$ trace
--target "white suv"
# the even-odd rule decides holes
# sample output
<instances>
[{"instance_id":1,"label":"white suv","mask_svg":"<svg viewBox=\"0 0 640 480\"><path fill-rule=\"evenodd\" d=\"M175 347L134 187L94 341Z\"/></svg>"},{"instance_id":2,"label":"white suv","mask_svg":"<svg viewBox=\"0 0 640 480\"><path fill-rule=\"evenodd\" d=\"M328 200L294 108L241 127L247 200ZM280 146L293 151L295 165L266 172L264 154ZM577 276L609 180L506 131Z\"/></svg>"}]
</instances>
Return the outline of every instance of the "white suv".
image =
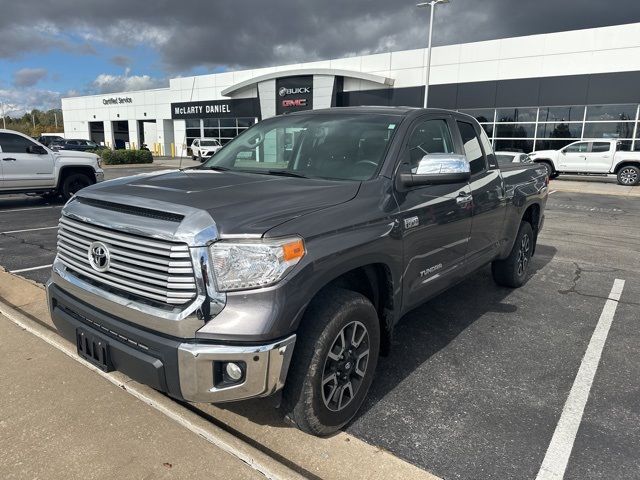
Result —
<instances>
[{"instance_id":1,"label":"white suv","mask_svg":"<svg viewBox=\"0 0 640 480\"><path fill-rule=\"evenodd\" d=\"M217 152L222 146L218 140L214 138L197 138L193 140L191 145L192 157L194 160L199 159L201 162L209 158Z\"/></svg>"}]
</instances>

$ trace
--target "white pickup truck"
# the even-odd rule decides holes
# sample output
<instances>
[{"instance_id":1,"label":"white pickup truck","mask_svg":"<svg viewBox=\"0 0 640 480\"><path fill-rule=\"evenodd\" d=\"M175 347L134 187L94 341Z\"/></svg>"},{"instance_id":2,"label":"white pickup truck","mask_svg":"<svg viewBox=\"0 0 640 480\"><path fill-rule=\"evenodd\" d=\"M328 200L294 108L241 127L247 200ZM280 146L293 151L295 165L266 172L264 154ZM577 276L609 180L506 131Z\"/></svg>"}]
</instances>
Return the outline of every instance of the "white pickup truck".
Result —
<instances>
[{"instance_id":1,"label":"white pickup truck","mask_svg":"<svg viewBox=\"0 0 640 480\"><path fill-rule=\"evenodd\" d=\"M0 194L21 193L33 193L48 196L55 196L60 195L66 200L72 197L76 192L85 187L104 180L104 173L101 167L100 157L94 153L71 151L55 152L27 136L15 131L0 129Z\"/></svg>"},{"instance_id":2,"label":"white pickup truck","mask_svg":"<svg viewBox=\"0 0 640 480\"><path fill-rule=\"evenodd\" d=\"M559 175L565 173L594 174L616 174L619 185L632 186L640 184L640 152L625 151L621 150L622 142L615 139L594 139L578 141L570 144L559 150L545 150L533 152L528 156L535 162L545 164L549 172L550 178L555 178Z\"/></svg>"}]
</instances>

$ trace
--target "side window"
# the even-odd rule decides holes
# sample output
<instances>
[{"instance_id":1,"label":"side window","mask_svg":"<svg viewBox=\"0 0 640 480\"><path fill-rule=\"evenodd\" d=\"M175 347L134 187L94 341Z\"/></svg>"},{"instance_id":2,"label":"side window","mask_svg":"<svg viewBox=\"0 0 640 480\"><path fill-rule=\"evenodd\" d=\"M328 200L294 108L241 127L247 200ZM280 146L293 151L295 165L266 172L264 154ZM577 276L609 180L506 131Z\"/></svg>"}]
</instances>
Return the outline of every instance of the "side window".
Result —
<instances>
[{"instance_id":1,"label":"side window","mask_svg":"<svg viewBox=\"0 0 640 480\"><path fill-rule=\"evenodd\" d=\"M486 167L486 163L475 128L472 124L465 122L458 121L457 123L460 131L466 157L470 164L471 175L472 175L482 172Z\"/></svg>"},{"instance_id":2,"label":"side window","mask_svg":"<svg viewBox=\"0 0 640 480\"><path fill-rule=\"evenodd\" d=\"M0 133L0 145L3 153L28 153L27 149L36 145L36 144L25 138L19 135L8 133Z\"/></svg>"},{"instance_id":3,"label":"side window","mask_svg":"<svg viewBox=\"0 0 640 480\"><path fill-rule=\"evenodd\" d=\"M449 127L445 119L434 119L424 121L418 124L414 129L409 137L408 146L410 158L410 164L411 172L416 172L419 161L426 155L430 153L450 153L454 152L452 139Z\"/></svg>"},{"instance_id":4,"label":"side window","mask_svg":"<svg viewBox=\"0 0 640 480\"><path fill-rule=\"evenodd\" d=\"M480 137L483 149L488 162L489 168L497 168L498 164L493 148L489 139L483 127L480 130Z\"/></svg>"},{"instance_id":5,"label":"side window","mask_svg":"<svg viewBox=\"0 0 640 480\"><path fill-rule=\"evenodd\" d=\"M610 143L608 142L593 142L591 152L597 153L608 152L609 152L610 148Z\"/></svg>"},{"instance_id":6,"label":"side window","mask_svg":"<svg viewBox=\"0 0 640 480\"><path fill-rule=\"evenodd\" d=\"M579 142L565 147L564 151L567 153L583 153L588 151L588 142Z\"/></svg>"}]
</instances>

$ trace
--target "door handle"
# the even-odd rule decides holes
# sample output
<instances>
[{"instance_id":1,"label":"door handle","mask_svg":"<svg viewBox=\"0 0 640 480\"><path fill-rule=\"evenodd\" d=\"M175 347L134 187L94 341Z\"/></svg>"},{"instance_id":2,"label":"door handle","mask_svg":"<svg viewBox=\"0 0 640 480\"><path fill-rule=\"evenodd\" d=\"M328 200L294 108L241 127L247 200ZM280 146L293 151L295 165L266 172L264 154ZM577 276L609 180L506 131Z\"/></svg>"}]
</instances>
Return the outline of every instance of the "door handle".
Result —
<instances>
[{"instance_id":1,"label":"door handle","mask_svg":"<svg viewBox=\"0 0 640 480\"><path fill-rule=\"evenodd\" d=\"M4 158L3 157L3 161L16 161L16 158L8 157Z\"/></svg>"},{"instance_id":2,"label":"door handle","mask_svg":"<svg viewBox=\"0 0 640 480\"><path fill-rule=\"evenodd\" d=\"M472 194L467 192L461 191L457 197L456 196L456 201L458 205L463 205L468 203L472 201L474 199L473 198Z\"/></svg>"}]
</instances>

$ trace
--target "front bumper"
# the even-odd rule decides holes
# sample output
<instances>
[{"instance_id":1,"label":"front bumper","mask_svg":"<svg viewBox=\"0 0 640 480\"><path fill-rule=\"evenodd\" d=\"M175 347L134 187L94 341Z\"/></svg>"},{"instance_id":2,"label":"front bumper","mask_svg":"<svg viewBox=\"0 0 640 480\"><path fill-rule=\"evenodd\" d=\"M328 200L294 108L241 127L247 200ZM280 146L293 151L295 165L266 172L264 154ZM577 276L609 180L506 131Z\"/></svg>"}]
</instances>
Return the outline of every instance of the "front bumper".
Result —
<instances>
[{"instance_id":1,"label":"front bumper","mask_svg":"<svg viewBox=\"0 0 640 480\"><path fill-rule=\"evenodd\" d=\"M283 388L295 343L295 334L277 341L259 345L228 345L199 341L189 341L161 335L133 325L85 303L68 294L51 282L47 286L48 303L53 321L62 336L75 343L78 328L87 331L109 345L110 362L113 368L140 382L166 393L175 398L187 401L213 403L268 396ZM222 363L230 361L243 364L245 368L244 378L237 383L220 382L216 373Z\"/></svg>"},{"instance_id":2,"label":"front bumper","mask_svg":"<svg viewBox=\"0 0 640 480\"><path fill-rule=\"evenodd\" d=\"M95 175L96 183L99 183L104 181L104 171L102 170L97 170L99 171L95 171Z\"/></svg>"}]
</instances>

